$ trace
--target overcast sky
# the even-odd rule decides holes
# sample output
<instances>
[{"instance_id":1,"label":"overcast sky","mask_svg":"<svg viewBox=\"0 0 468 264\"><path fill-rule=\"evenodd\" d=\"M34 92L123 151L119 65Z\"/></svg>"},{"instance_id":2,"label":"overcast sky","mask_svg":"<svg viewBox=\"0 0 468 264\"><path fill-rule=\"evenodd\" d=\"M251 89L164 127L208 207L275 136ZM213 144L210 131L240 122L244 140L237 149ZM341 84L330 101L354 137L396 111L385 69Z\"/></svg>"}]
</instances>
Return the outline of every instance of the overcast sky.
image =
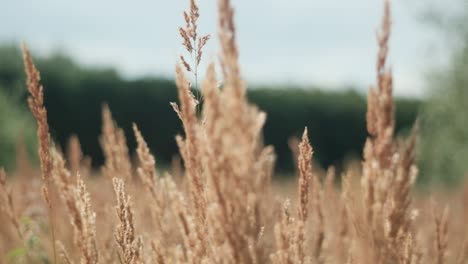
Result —
<instances>
[{"instance_id":1,"label":"overcast sky","mask_svg":"<svg viewBox=\"0 0 468 264\"><path fill-rule=\"evenodd\" d=\"M232 0L236 12L235 17L237 26L243 76L252 84L288 83L325 86L329 89L352 85L366 89L374 83L376 44L375 35L382 11L382 1L376 0ZM177 26L183 24L182 12L188 5L189 0L2 0L0 7L0 42L25 40L36 54L46 54L58 49L68 53L82 64L114 66L127 77L136 77L149 74L156 75L172 76L177 57L183 52ZM433 62L432 47L435 38L434 33L418 19L422 9L414 1L402 0L393 0L393 32L391 42L390 60L395 76L395 90L398 95L423 95L425 73ZM202 33L216 33L216 0L199 0L201 15L199 28ZM218 44L213 39L207 47L205 61L215 59Z\"/></svg>"}]
</instances>

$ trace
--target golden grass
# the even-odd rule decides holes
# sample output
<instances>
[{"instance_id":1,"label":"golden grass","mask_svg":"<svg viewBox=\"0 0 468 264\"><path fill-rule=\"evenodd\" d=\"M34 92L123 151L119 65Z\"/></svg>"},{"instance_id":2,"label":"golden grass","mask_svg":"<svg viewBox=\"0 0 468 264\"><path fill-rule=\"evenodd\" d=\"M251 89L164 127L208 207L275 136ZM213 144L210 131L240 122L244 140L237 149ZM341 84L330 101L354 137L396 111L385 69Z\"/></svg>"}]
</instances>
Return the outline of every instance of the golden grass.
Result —
<instances>
[{"instance_id":1,"label":"golden grass","mask_svg":"<svg viewBox=\"0 0 468 264\"><path fill-rule=\"evenodd\" d=\"M405 263L466 263L468 259L468 233L464 225L467 197L458 193L445 197L437 193L415 197L411 192L417 175L415 152L417 128L404 144L394 138L394 113L392 73L386 63L391 26L389 1L385 1L382 25L378 35L377 85L369 91L367 121L368 136L361 168L350 168L342 177L341 186L336 185L334 168L329 168L325 174L312 167L312 150L306 128L301 141L290 140L291 148L297 157L298 177L297 192L271 181L275 159L273 148L262 144L262 129L267 115L246 100L246 86L241 77L233 9L229 0L218 0L220 53L220 63L223 86L219 88L214 63L209 64L201 89L204 101L202 112L197 114L198 103L191 91L192 86L185 75L193 73L197 82L197 70L208 35L200 37L197 31L198 8L194 0L190 0L190 11L184 13L186 25L180 29L184 47L196 58L192 66L182 55L176 70L179 104L171 103L184 128L184 134L176 137L184 167L175 160L173 169L160 175L156 167L156 161L135 123L133 128L137 143L138 164L131 161L123 130L118 127L107 106L103 106L103 125L100 140L106 161L98 175L91 175L89 159L83 157L77 136L70 140L67 158L51 144L40 77L28 50L24 47L24 58L30 95L29 106L37 122L40 160L43 189L38 188L37 178L20 176L9 179L0 169L0 195L1 221L0 250L3 263L222 263ZM442 209L432 201L442 204L450 201L454 210ZM46 204L36 199L42 191Z\"/></svg>"}]
</instances>

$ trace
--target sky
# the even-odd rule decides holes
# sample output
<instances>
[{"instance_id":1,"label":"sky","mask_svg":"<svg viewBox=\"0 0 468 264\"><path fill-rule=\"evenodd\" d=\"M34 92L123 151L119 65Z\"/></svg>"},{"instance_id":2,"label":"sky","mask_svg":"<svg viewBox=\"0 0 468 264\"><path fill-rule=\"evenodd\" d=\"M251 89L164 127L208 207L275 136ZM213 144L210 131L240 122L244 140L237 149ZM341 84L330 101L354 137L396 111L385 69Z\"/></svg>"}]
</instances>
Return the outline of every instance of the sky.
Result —
<instances>
[{"instance_id":1,"label":"sky","mask_svg":"<svg viewBox=\"0 0 468 264\"><path fill-rule=\"evenodd\" d=\"M292 84L308 86L318 86L330 89L353 86L365 91L375 82L376 32L381 19L383 0L231 0L234 5L242 74L250 84ZM184 53L177 27L183 25L182 11L188 7L189 0L47 0L1 0L0 11L0 42L16 42L25 41L34 53L44 55L59 50L71 55L78 62L86 65L114 67L126 77L131 78L149 75L155 75L172 77L178 56ZM433 64L441 63L434 51L437 36L432 29L421 21L421 0L392 0L393 30L390 45L390 64L394 72L395 94L403 96L422 96L426 88L425 75ZM199 29L201 33L216 34L216 0L198 0L201 14ZM216 59L218 44L215 38L209 42L201 68L208 62ZM437 53L439 57L446 55L443 51Z\"/></svg>"}]
</instances>

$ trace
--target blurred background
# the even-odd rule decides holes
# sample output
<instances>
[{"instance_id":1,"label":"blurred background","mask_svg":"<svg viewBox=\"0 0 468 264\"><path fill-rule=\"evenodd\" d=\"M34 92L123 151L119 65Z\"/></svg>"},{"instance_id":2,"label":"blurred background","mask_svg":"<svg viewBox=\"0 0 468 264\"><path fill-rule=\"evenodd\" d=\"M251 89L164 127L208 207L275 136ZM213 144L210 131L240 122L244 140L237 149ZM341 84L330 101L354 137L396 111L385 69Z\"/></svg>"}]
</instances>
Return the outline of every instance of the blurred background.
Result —
<instances>
[{"instance_id":1,"label":"blurred background","mask_svg":"<svg viewBox=\"0 0 468 264\"><path fill-rule=\"evenodd\" d=\"M161 166L167 166L177 154L174 136L182 132L181 125L169 102L178 101L173 72L179 56L184 53L177 27L184 24L182 13L189 5L188 0L158 2L153 0L122 1L17 0L2 2L0 10L0 95L0 165L11 170L20 165L15 162L21 149L26 150L31 159L35 159L35 125L26 106L26 92L20 46L23 40L30 47L42 76L52 136L65 150L69 136L76 134L79 138L85 155L91 156L95 167L103 163L98 138L101 127L101 107L104 102L108 103L118 124L126 130L130 150L134 149L135 144L131 130L132 121L137 123ZM376 32L382 12L382 1L368 0L326 0L311 1L262 0L256 1L238 0L233 2L235 7L242 72L249 86L248 98L269 114L263 135L265 143L274 145L278 157L277 166L278 174L287 175L295 169L289 145L308 126L316 162L325 168L331 165L341 168L360 157L366 134L365 118L367 89L375 82ZM406 134L418 117L421 123L420 151L421 182L457 183L467 172L468 142L468 116L466 107L468 96L468 48L468 9L464 0L393 0L393 28L390 50L390 63L394 72L398 136ZM217 59L216 0L200 1L200 32L212 34L214 38L208 43L200 69L201 75L207 63Z\"/></svg>"}]
</instances>

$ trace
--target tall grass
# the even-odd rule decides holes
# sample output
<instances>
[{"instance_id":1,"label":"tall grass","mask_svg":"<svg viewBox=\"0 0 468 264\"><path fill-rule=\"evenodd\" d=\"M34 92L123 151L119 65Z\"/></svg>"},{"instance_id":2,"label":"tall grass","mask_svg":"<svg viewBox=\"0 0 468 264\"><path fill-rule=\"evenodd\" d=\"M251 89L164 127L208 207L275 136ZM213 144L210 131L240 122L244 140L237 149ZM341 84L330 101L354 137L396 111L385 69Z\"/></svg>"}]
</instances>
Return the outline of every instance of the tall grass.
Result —
<instances>
[{"instance_id":1,"label":"tall grass","mask_svg":"<svg viewBox=\"0 0 468 264\"><path fill-rule=\"evenodd\" d=\"M76 137L71 139L67 157L51 142L39 73L35 67L28 49L24 48L30 109L37 122L43 188L38 188L39 180L33 175L21 175L10 179L0 170L1 225L0 248L4 263L280 263L466 263L468 259L468 234L463 222L468 219L464 205L467 197L454 194L446 198L437 193L429 196L415 196L411 193L417 174L415 155L417 128L407 140L396 140L394 134L395 126L392 73L387 64L388 43L391 30L390 3L385 1L382 23L378 36L378 50L376 66L376 85L369 90L367 120L368 137L364 150L364 159L360 168L350 168L342 177L341 186L337 185L334 169L330 167L325 174L312 166L313 150L305 128L301 142L290 141L297 160L298 182L297 189L280 186L272 180L275 157L273 148L262 144L262 130L267 115L246 100L246 84L241 77L233 9L229 0L218 0L218 33L220 45L221 88L217 77L215 63L209 63L201 88L204 104L200 114L197 108L199 103L192 94L188 74L196 74L208 36L200 37L197 31L198 6L191 0L189 12L183 13L187 26L180 29L185 48L196 57L192 67L183 56L176 67L176 81L180 103L171 103L184 128L184 134L176 136L184 166L183 171L178 164L172 170L162 173L156 167L156 161L136 123L133 127L137 143L137 163L131 160L123 132L113 119L108 106L103 107L103 123L100 141L106 160L101 171L93 173ZM442 209L444 203L449 201L454 210ZM45 202L37 199L41 192Z\"/></svg>"}]
</instances>

